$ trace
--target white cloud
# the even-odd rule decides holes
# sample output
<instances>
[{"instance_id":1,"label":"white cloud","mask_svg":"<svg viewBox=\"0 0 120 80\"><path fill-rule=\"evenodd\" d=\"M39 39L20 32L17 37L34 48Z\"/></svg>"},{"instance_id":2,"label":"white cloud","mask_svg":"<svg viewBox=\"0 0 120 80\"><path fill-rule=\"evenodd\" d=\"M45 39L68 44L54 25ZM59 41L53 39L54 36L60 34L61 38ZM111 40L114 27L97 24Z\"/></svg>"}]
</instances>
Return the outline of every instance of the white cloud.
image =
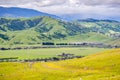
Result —
<instances>
[{"instance_id":1,"label":"white cloud","mask_svg":"<svg viewBox=\"0 0 120 80\"><path fill-rule=\"evenodd\" d=\"M17 7L28 8L35 9L40 11L49 13L54 14L61 15L65 14L63 15L72 14L78 14L83 16L81 17L96 17L94 16L103 17L120 17L120 0L0 0L0 6L11 7Z\"/></svg>"},{"instance_id":2,"label":"white cloud","mask_svg":"<svg viewBox=\"0 0 120 80\"><path fill-rule=\"evenodd\" d=\"M120 5L120 0L69 0L69 2L74 4L81 5L81 4L94 6L95 5Z\"/></svg>"},{"instance_id":3,"label":"white cloud","mask_svg":"<svg viewBox=\"0 0 120 80\"><path fill-rule=\"evenodd\" d=\"M120 5L120 0L0 0L0 5L13 5L11 6L18 5L24 5L30 3L39 3L39 6L48 6L59 5L69 3L69 5L76 5L74 6L78 5L82 5L81 4L94 6L95 5L111 5L109 6L116 5Z\"/></svg>"}]
</instances>

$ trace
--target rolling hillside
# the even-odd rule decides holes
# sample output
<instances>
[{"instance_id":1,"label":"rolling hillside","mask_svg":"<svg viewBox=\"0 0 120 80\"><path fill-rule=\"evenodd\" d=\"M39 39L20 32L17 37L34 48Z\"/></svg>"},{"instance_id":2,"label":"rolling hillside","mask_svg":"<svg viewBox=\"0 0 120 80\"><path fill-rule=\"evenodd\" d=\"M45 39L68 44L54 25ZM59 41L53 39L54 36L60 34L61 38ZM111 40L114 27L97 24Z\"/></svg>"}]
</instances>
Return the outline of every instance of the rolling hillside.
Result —
<instances>
[{"instance_id":1,"label":"rolling hillside","mask_svg":"<svg viewBox=\"0 0 120 80\"><path fill-rule=\"evenodd\" d=\"M116 39L114 39L109 41L108 44L109 44L112 45L110 44L117 46L115 45L119 45L120 47L120 38Z\"/></svg>"},{"instance_id":2,"label":"rolling hillside","mask_svg":"<svg viewBox=\"0 0 120 80\"><path fill-rule=\"evenodd\" d=\"M101 42L105 43L112 40L120 37L120 22L108 20L99 20L93 21L89 20L79 21L68 22L53 18L45 16L39 16L41 17L25 18L0 18L0 43L1 45L10 44L39 44L42 42L78 42L84 42L82 41L91 42Z\"/></svg>"},{"instance_id":3,"label":"rolling hillside","mask_svg":"<svg viewBox=\"0 0 120 80\"><path fill-rule=\"evenodd\" d=\"M119 80L120 78L120 61L119 63L120 55L120 49L112 49L114 50L105 51L101 53L94 54L80 59L67 60L58 62L46 62L48 63L43 62L39 62L25 63L21 62L21 63L16 62L12 63L10 62L6 62L0 63L0 80L34 80L32 79L39 80L94 80Z\"/></svg>"},{"instance_id":4,"label":"rolling hillside","mask_svg":"<svg viewBox=\"0 0 120 80\"><path fill-rule=\"evenodd\" d=\"M72 36L77 34L77 33L88 32L84 30L87 28L83 28L79 26L73 25L72 23L68 23L55 19L54 19L50 17L36 17L38 18L22 19L9 19L1 18L1 26L0 24L1 32L1 41L2 39L6 42L9 42L14 44L14 43L16 44L33 43L37 42L36 43L43 41L52 41L57 40L64 39L68 36ZM13 41L15 42L12 42Z\"/></svg>"},{"instance_id":5,"label":"rolling hillside","mask_svg":"<svg viewBox=\"0 0 120 80\"><path fill-rule=\"evenodd\" d=\"M93 31L96 32L109 36L116 38L120 38L120 22L112 20L99 20L88 18L89 19L85 19L81 20L83 19L79 20L73 21L73 23L83 26L89 28Z\"/></svg>"}]
</instances>

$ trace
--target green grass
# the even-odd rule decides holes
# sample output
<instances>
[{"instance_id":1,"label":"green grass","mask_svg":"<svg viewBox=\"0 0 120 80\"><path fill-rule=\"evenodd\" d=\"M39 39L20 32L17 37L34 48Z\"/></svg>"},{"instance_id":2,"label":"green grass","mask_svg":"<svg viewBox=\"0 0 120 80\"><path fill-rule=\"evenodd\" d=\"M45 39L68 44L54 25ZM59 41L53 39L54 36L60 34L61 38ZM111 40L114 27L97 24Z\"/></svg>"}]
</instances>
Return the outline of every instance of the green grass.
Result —
<instances>
[{"instance_id":1,"label":"green grass","mask_svg":"<svg viewBox=\"0 0 120 80\"><path fill-rule=\"evenodd\" d=\"M115 45L120 46L120 38L116 38L118 39L114 39L108 42L108 44L113 45Z\"/></svg>"},{"instance_id":2,"label":"green grass","mask_svg":"<svg viewBox=\"0 0 120 80\"><path fill-rule=\"evenodd\" d=\"M62 52L67 53L71 53L72 54L85 56L88 55L95 53L105 51L103 50L107 50L108 49L100 48L42 48L40 49L35 49L21 50L12 50L0 51L0 58L5 58L14 57L18 57L20 59L28 59L39 58L43 58L54 57L58 55L59 54L64 53Z\"/></svg>"},{"instance_id":3,"label":"green grass","mask_svg":"<svg viewBox=\"0 0 120 80\"><path fill-rule=\"evenodd\" d=\"M89 56L79 59L75 59L62 61L54 62L33 62L35 63L26 62L28 63L24 62L4 62L0 63L0 80L120 80L120 49L115 49L111 50L105 51L101 53L93 54Z\"/></svg>"},{"instance_id":4,"label":"green grass","mask_svg":"<svg viewBox=\"0 0 120 80\"><path fill-rule=\"evenodd\" d=\"M38 32L35 32L35 31L31 29L32 30L24 30L21 32L22 31L18 31L3 33L9 36L10 38L11 39L7 41L0 39L0 44L1 46L6 45L6 46L9 45L18 45L16 44L21 45L37 45L38 43L47 42L45 41L50 42L48 41L56 43L59 42L64 42L62 43L69 42L101 42L105 43L113 39L109 37L104 35L92 32L84 34L78 34L74 36L67 36L66 38L56 39L52 39L52 40L45 38L47 39L39 38L38 37L38 36L41 37ZM48 36L47 32L46 34L45 32L44 35ZM48 33L51 34L53 33Z\"/></svg>"},{"instance_id":5,"label":"green grass","mask_svg":"<svg viewBox=\"0 0 120 80\"><path fill-rule=\"evenodd\" d=\"M92 32L84 34L79 34L75 36L70 36L65 40L62 41L66 42L103 42L103 43L112 39L112 38L109 37L102 34L94 33L95 32ZM98 36L99 36L99 37L98 38ZM59 41L58 40L58 42L59 42Z\"/></svg>"}]
</instances>

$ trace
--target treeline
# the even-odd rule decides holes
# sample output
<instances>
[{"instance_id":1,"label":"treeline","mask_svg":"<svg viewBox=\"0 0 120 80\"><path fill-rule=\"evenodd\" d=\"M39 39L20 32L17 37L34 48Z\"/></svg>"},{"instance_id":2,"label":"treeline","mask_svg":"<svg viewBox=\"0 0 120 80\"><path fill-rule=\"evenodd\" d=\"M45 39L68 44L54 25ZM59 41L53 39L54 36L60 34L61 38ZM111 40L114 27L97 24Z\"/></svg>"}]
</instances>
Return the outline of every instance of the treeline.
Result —
<instances>
[{"instance_id":1,"label":"treeline","mask_svg":"<svg viewBox=\"0 0 120 80\"><path fill-rule=\"evenodd\" d=\"M9 48L4 47L0 47L0 50L15 50L28 49L33 49L46 48L57 48L70 47L91 47L104 48L120 48L120 46L108 45L102 43L88 42L79 42L65 43L59 43L47 42L43 42L42 45L38 46L29 46L17 47L11 48L13 47L7 47Z\"/></svg>"},{"instance_id":2,"label":"treeline","mask_svg":"<svg viewBox=\"0 0 120 80\"><path fill-rule=\"evenodd\" d=\"M60 48L58 46L46 45L47 46L43 45L45 46L41 45L43 46L27 46L17 47L11 48L13 47L0 47L0 50L15 50L28 49L33 49L46 48Z\"/></svg>"},{"instance_id":3,"label":"treeline","mask_svg":"<svg viewBox=\"0 0 120 80\"><path fill-rule=\"evenodd\" d=\"M67 43L59 43L47 42L43 42L42 45L70 45Z\"/></svg>"},{"instance_id":4,"label":"treeline","mask_svg":"<svg viewBox=\"0 0 120 80\"><path fill-rule=\"evenodd\" d=\"M53 47L51 46L60 47L92 47L105 48L119 48L120 46L109 45L97 42L78 42L64 43L58 43L48 42L44 42L43 41L42 46L49 46Z\"/></svg>"},{"instance_id":5,"label":"treeline","mask_svg":"<svg viewBox=\"0 0 120 80\"><path fill-rule=\"evenodd\" d=\"M43 62L56 61L64 60L76 58L81 58L85 56L74 56L72 57L59 57L45 58L40 58L32 59L28 59L20 60L16 58L0 58L0 62Z\"/></svg>"}]
</instances>

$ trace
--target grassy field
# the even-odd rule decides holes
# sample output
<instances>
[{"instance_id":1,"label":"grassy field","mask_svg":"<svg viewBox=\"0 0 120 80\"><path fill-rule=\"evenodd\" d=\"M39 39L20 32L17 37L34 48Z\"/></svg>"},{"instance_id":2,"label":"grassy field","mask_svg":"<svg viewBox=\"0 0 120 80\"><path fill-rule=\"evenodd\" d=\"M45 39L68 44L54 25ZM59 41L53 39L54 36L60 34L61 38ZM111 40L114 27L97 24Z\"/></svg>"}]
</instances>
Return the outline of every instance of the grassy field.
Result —
<instances>
[{"instance_id":1,"label":"grassy field","mask_svg":"<svg viewBox=\"0 0 120 80\"><path fill-rule=\"evenodd\" d=\"M98 53L96 52L101 52L105 50L109 50L108 49L100 48L43 48L39 49L35 49L21 50L12 50L0 51L0 58L4 58L17 57L20 59L29 59L40 58L44 58L55 57L59 54L62 54L64 52L65 53L69 53L77 55L85 56L91 54Z\"/></svg>"},{"instance_id":2,"label":"grassy field","mask_svg":"<svg viewBox=\"0 0 120 80\"><path fill-rule=\"evenodd\" d=\"M103 51L105 52L90 55L80 59L75 59L62 61L54 62L33 62L35 63L29 62L21 62L23 63L17 62L4 62L0 63L0 80L120 80L120 49L112 49L114 50Z\"/></svg>"}]
</instances>

